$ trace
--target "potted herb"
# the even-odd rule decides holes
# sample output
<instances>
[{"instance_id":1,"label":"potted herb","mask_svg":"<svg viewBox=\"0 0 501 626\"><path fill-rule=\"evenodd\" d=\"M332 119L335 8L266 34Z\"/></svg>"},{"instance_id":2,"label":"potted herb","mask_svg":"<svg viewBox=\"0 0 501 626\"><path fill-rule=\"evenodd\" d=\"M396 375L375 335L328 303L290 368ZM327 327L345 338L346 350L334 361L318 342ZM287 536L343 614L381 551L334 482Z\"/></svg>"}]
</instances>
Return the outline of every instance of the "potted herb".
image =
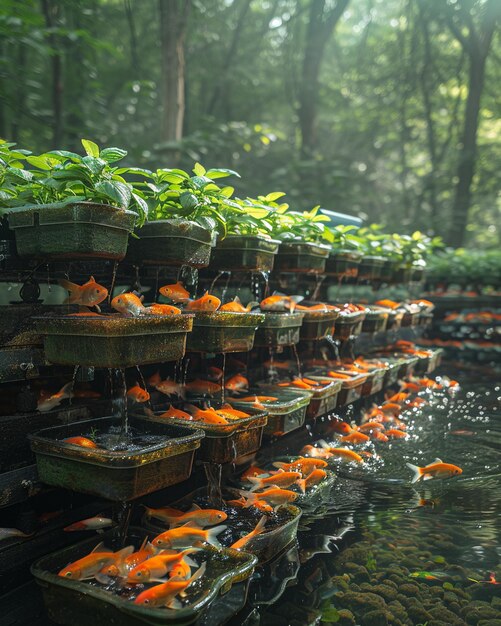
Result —
<instances>
[{"instance_id":1,"label":"potted herb","mask_svg":"<svg viewBox=\"0 0 501 626\"><path fill-rule=\"evenodd\" d=\"M146 202L121 175L126 172L127 168L119 169L112 165L126 156L127 152L118 148L105 148L101 150L94 142L83 139L82 143L86 152L85 156L63 150L57 150L38 155L26 155L24 161L32 167L26 170L20 157L17 163L0 164L0 204L3 214L7 215L10 228L14 230L18 254L22 257L69 259L101 258L119 260L125 256L129 234L133 229L135 222L144 220L148 209Z\"/></svg>"},{"instance_id":2,"label":"potted herb","mask_svg":"<svg viewBox=\"0 0 501 626\"><path fill-rule=\"evenodd\" d=\"M399 246L401 259L393 274L393 283L407 283L414 279L421 279L426 265L424 258L429 246L431 239L419 231L415 231L412 235L394 235L395 240L397 241Z\"/></svg>"},{"instance_id":3,"label":"potted herb","mask_svg":"<svg viewBox=\"0 0 501 626\"><path fill-rule=\"evenodd\" d=\"M389 248L388 238L380 232L381 228L379 225L375 224L369 227L360 229L357 234L360 238L361 242L361 249L363 253L358 272L358 280L381 280L384 267L387 261L387 255Z\"/></svg>"},{"instance_id":4,"label":"potted herb","mask_svg":"<svg viewBox=\"0 0 501 626\"><path fill-rule=\"evenodd\" d=\"M226 221L223 213L224 209L240 210L238 204L230 199L234 190L230 186L220 187L213 180L232 175L240 177L235 171L224 169L205 169L200 163L194 165L193 176L181 169L159 169L155 173L144 170L135 170L137 174L146 180L133 183L147 198L149 206L148 221L137 230L137 238L130 245L130 261L137 263L155 265L187 265L198 268L205 267L209 264L211 249L215 244L217 235L224 238L227 230Z\"/></svg>"},{"instance_id":5,"label":"potted herb","mask_svg":"<svg viewBox=\"0 0 501 626\"><path fill-rule=\"evenodd\" d=\"M331 221L328 217L319 213L320 206L316 206L311 211L302 213L280 208L270 214L269 218L273 226L273 236L281 241L275 265L275 269L282 272L307 273L319 274L325 272L325 264L331 250L331 245L333 238L332 232L324 223Z\"/></svg>"},{"instance_id":6,"label":"potted herb","mask_svg":"<svg viewBox=\"0 0 501 626\"><path fill-rule=\"evenodd\" d=\"M226 223L227 233L225 238L217 243L212 255L211 266L220 271L269 271L273 270L275 255L277 254L280 241L272 237L273 229L272 223L269 219L270 214L280 208L287 207L287 204L279 204L275 202L285 194L281 192L273 192L265 196L260 196L256 199L248 198L243 200L235 199L241 210L231 207L224 212Z\"/></svg>"},{"instance_id":7,"label":"potted herb","mask_svg":"<svg viewBox=\"0 0 501 626\"><path fill-rule=\"evenodd\" d=\"M342 278L356 278L358 272L358 268L363 255L361 251L362 243L360 239L354 232L358 230L357 226L349 225L338 225L332 229L333 238L332 245L332 249L326 263L325 272L327 275Z\"/></svg>"}]
</instances>

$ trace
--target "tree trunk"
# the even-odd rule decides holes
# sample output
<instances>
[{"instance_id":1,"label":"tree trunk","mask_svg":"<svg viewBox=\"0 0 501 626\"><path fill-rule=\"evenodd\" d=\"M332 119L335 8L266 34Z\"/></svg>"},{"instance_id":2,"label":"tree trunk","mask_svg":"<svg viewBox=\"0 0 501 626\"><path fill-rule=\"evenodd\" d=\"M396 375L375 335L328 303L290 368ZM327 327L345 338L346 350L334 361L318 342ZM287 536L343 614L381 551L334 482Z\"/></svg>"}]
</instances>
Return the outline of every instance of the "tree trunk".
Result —
<instances>
[{"instance_id":1,"label":"tree trunk","mask_svg":"<svg viewBox=\"0 0 501 626\"><path fill-rule=\"evenodd\" d=\"M179 141L183 135L183 125L185 109L185 67L184 44L186 31L187 19L191 4L191 0L159 0L160 25L163 96L162 137L163 141Z\"/></svg>"},{"instance_id":2,"label":"tree trunk","mask_svg":"<svg viewBox=\"0 0 501 626\"><path fill-rule=\"evenodd\" d=\"M46 27L48 31L47 39L51 49L51 81L53 120L52 126L53 128L53 138L52 142L55 148L61 148L62 144L64 128L63 123L63 87L62 64L61 56L58 47L58 40L53 30L56 26L59 10L57 3L52 0L41 0L41 5L45 20Z\"/></svg>"},{"instance_id":3,"label":"tree trunk","mask_svg":"<svg viewBox=\"0 0 501 626\"><path fill-rule=\"evenodd\" d=\"M310 158L314 153L317 144L316 127L317 108L319 87L319 74L326 46L332 33L348 4L350 0L337 0L336 5L329 11L325 11L325 0L311 0L309 8L309 17L306 34L299 99L299 109L298 113L301 133L301 158Z\"/></svg>"}]
</instances>

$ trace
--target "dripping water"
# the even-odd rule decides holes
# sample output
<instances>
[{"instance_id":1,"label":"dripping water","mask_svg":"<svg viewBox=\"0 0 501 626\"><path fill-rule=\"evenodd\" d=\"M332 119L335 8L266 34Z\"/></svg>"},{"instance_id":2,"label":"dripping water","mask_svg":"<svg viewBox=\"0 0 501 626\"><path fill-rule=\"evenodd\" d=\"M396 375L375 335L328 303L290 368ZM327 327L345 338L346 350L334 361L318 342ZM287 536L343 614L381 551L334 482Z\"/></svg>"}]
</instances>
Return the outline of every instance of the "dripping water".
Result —
<instances>
[{"instance_id":1,"label":"dripping water","mask_svg":"<svg viewBox=\"0 0 501 626\"><path fill-rule=\"evenodd\" d=\"M223 353L222 358L222 371L223 373L221 381L221 401L223 405L225 402L225 378L226 358L226 353Z\"/></svg>"},{"instance_id":2,"label":"dripping water","mask_svg":"<svg viewBox=\"0 0 501 626\"><path fill-rule=\"evenodd\" d=\"M118 266L118 261L114 261L113 265L111 283L110 282L110 287L108 295L108 303L110 304L113 297L113 293L115 285ZM139 279L137 275L137 279L139 283ZM138 268L136 268L137 273L138 272Z\"/></svg>"},{"instance_id":3,"label":"dripping water","mask_svg":"<svg viewBox=\"0 0 501 626\"><path fill-rule=\"evenodd\" d=\"M298 345L294 344L290 347L292 347L292 351L294 355L296 361L297 367L298 377L302 379L301 364L301 363L297 349L297 346Z\"/></svg>"},{"instance_id":4,"label":"dripping water","mask_svg":"<svg viewBox=\"0 0 501 626\"><path fill-rule=\"evenodd\" d=\"M226 274L227 272L223 270L222 271L218 271L218 272L216 276L211 283L208 291L210 292L208 293L213 293L215 286L215 285L219 278Z\"/></svg>"},{"instance_id":5,"label":"dripping water","mask_svg":"<svg viewBox=\"0 0 501 626\"><path fill-rule=\"evenodd\" d=\"M221 486L222 468L222 464L203 463L207 479L207 495L209 504L214 508L221 509L223 505L222 490Z\"/></svg>"},{"instance_id":6,"label":"dripping water","mask_svg":"<svg viewBox=\"0 0 501 626\"><path fill-rule=\"evenodd\" d=\"M221 294L221 301L223 302L225 301L225 297L228 290L229 284L231 277L232 274L231 271L228 271L227 273L227 277L226 282Z\"/></svg>"}]
</instances>

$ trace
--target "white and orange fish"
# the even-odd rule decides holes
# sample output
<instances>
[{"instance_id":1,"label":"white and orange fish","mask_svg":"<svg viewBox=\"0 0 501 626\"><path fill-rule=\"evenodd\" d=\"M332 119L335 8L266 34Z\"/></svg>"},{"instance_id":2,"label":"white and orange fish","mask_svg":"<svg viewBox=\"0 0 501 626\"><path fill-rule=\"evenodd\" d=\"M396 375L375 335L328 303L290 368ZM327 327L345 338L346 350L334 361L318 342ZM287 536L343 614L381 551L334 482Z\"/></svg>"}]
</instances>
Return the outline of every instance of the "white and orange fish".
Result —
<instances>
[{"instance_id":1,"label":"white and orange fish","mask_svg":"<svg viewBox=\"0 0 501 626\"><path fill-rule=\"evenodd\" d=\"M230 378L225 382L225 389L233 392L240 391L248 391L249 387L249 383L248 379L244 376L240 374L236 374Z\"/></svg>"},{"instance_id":2,"label":"white and orange fish","mask_svg":"<svg viewBox=\"0 0 501 626\"><path fill-rule=\"evenodd\" d=\"M111 527L113 523L112 519L99 516L95 516L95 517L84 519L69 525L64 528L64 531L69 532L83 531L94 530L98 531L107 528Z\"/></svg>"},{"instance_id":3,"label":"white and orange fish","mask_svg":"<svg viewBox=\"0 0 501 626\"><path fill-rule=\"evenodd\" d=\"M60 285L69 292L69 296L64 302L64 304L75 304L88 307L95 307L99 310L98 305L106 299L108 295L108 290L104 287L96 282L93 276L91 276L88 282L82 285L81 286L64 279L59 280Z\"/></svg>"},{"instance_id":4,"label":"white and orange fish","mask_svg":"<svg viewBox=\"0 0 501 626\"><path fill-rule=\"evenodd\" d=\"M301 302L305 298L302 296L289 296L276 292L273 295L268 297L261 301L260 305L260 309L264 311L288 311L292 313L295 309L297 303Z\"/></svg>"},{"instance_id":5,"label":"white and orange fish","mask_svg":"<svg viewBox=\"0 0 501 626\"><path fill-rule=\"evenodd\" d=\"M137 384L127 390L127 397L133 402L138 404L147 402L150 398L149 392L141 387Z\"/></svg>"},{"instance_id":6,"label":"white and orange fish","mask_svg":"<svg viewBox=\"0 0 501 626\"><path fill-rule=\"evenodd\" d=\"M230 546L231 548L236 550L240 550L244 549L248 542L254 537L264 532L265 526L268 518L264 514L260 519L255 528L250 532L239 539Z\"/></svg>"},{"instance_id":7,"label":"white and orange fish","mask_svg":"<svg viewBox=\"0 0 501 626\"><path fill-rule=\"evenodd\" d=\"M111 306L116 310L122 314L131 317L138 317L147 314L147 310L142 301L143 297L139 297L133 293L128 292L114 297L111 302Z\"/></svg>"},{"instance_id":8,"label":"white and orange fish","mask_svg":"<svg viewBox=\"0 0 501 626\"><path fill-rule=\"evenodd\" d=\"M71 381L64 385L58 392L51 395L45 398L41 397L37 404L37 410L41 412L46 412L50 411L60 405L63 400L71 398L73 394L73 382Z\"/></svg>"},{"instance_id":9,"label":"white and orange fish","mask_svg":"<svg viewBox=\"0 0 501 626\"><path fill-rule=\"evenodd\" d=\"M173 578L166 582L147 589L140 593L134 601L134 604L141 605L145 605L152 607L164 606L173 609L178 609L182 608L182 603L175 597L182 592L189 586L204 575L206 567L205 562L188 580L177 580Z\"/></svg>"}]
</instances>

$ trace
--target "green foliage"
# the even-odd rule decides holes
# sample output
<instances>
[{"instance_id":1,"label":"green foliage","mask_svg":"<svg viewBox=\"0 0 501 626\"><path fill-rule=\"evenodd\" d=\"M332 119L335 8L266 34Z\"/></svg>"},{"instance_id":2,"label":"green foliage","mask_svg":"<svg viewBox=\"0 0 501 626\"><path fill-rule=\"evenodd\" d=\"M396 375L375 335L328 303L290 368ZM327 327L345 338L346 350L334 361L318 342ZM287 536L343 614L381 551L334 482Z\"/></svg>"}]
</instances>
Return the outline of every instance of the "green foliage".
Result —
<instances>
[{"instance_id":1,"label":"green foliage","mask_svg":"<svg viewBox=\"0 0 501 626\"><path fill-rule=\"evenodd\" d=\"M321 623L337 623L340 619L341 616L338 610L327 600L322 603L320 607L321 611L321 615L320 619Z\"/></svg>"},{"instance_id":2,"label":"green foliage","mask_svg":"<svg viewBox=\"0 0 501 626\"><path fill-rule=\"evenodd\" d=\"M498 287L501 283L501 251L497 250L487 251L474 251L462 249L453 250L448 249L432 256L428 264L427 275L429 282L436 283L456 284L462 287L473 286L487 286Z\"/></svg>"},{"instance_id":3,"label":"green foliage","mask_svg":"<svg viewBox=\"0 0 501 626\"><path fill-rule=\"evenodd\" d=\"M370 572L372 571L373 572L377 570L377 565L376 560L372 552L369 552L367 558L365 565L366 569Z\"/></svg>"}]
</instances>

